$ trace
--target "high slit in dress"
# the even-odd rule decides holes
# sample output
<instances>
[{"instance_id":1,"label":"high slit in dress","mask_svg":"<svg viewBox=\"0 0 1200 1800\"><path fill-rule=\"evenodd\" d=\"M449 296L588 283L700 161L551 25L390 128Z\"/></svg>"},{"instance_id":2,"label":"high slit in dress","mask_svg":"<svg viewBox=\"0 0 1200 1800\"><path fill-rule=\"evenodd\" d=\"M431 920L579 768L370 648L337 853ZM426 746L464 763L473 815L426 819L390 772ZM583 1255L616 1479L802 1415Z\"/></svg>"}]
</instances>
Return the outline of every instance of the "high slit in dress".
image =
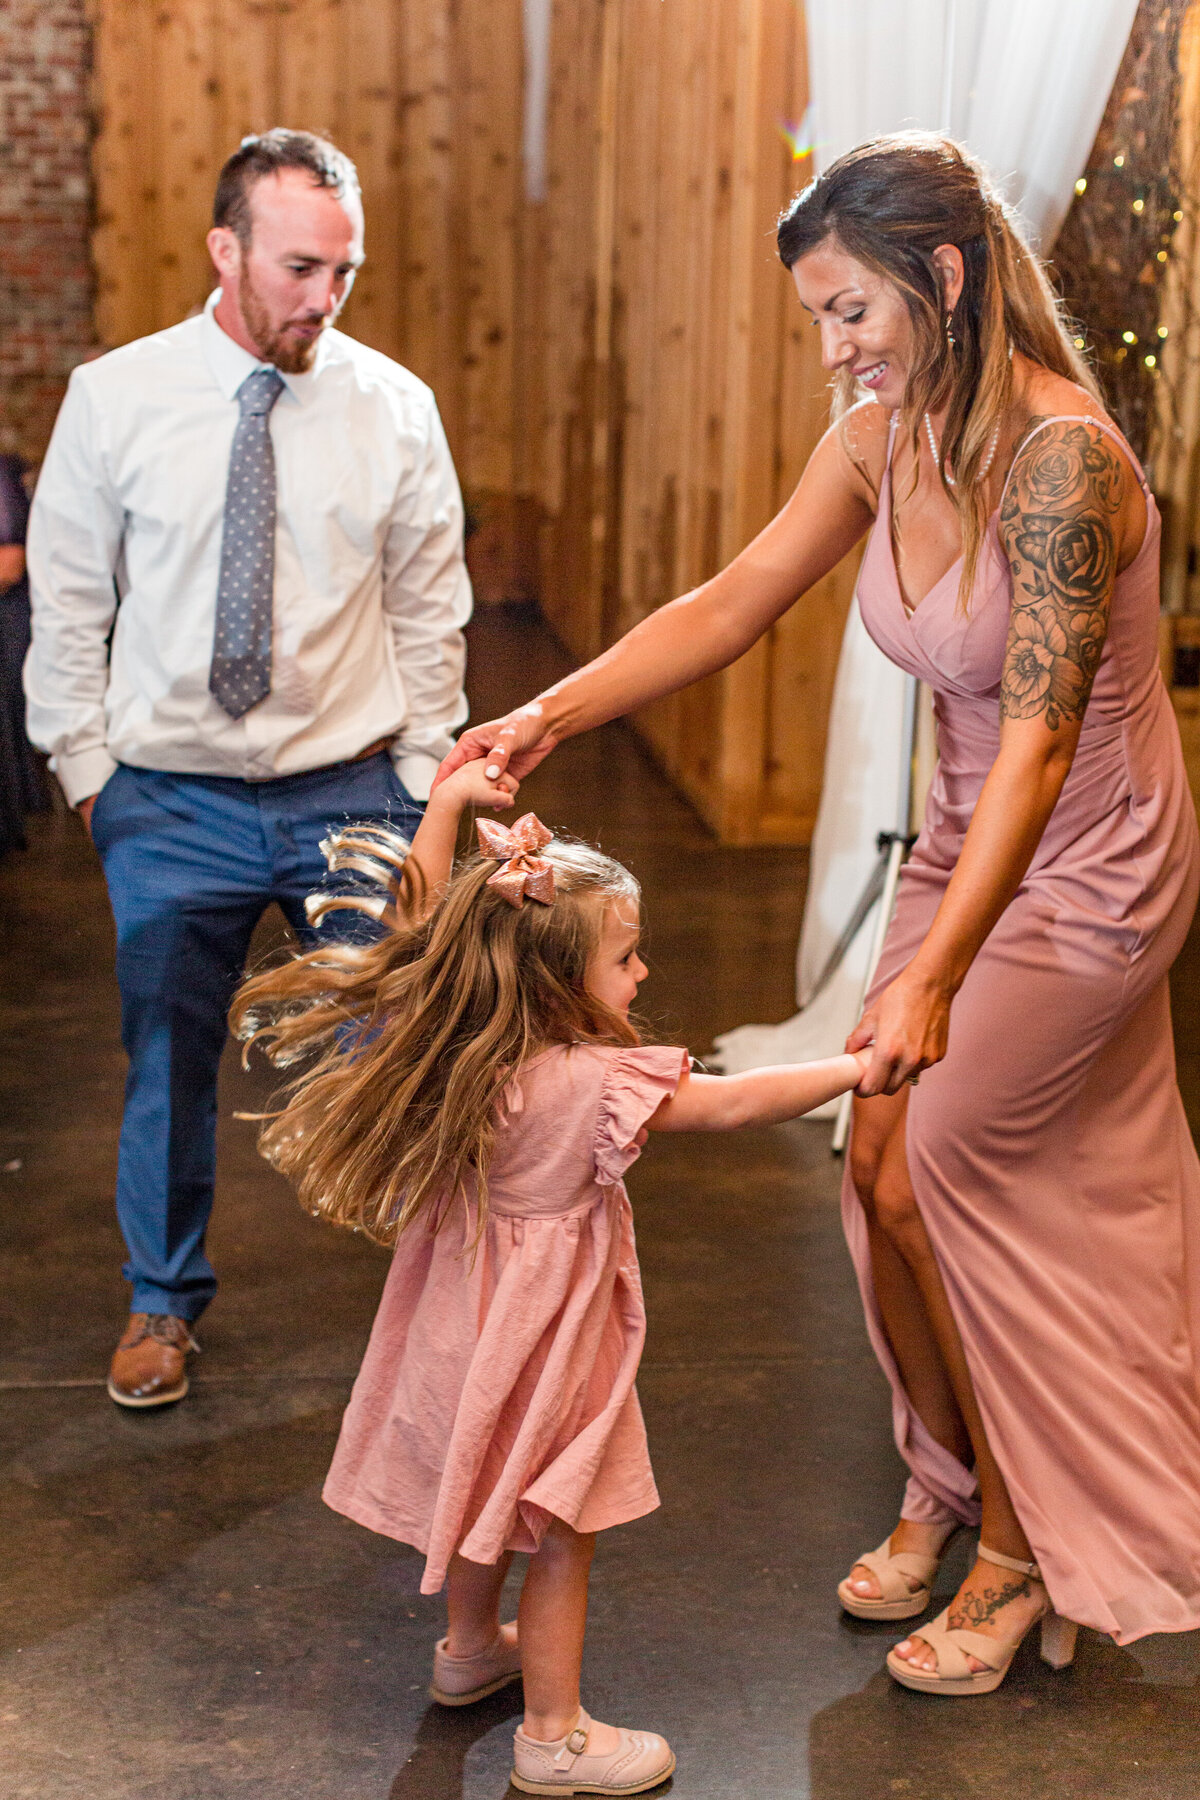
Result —
<instances>
[{"instance_id":1,"label":"high slit in dress","mask_svg":"<svg viewBox=\"0 0 1200 1800\"><path fill-rule=\"evenodd\" d=\"M1172 707L1158 669L1160 516L1132 451L1105 420L1091 419L1127 456L1146 494L1147 526L1139 553L1115 582L1109 630L1073 766L1025 879L978 954L951 1008L948 1054L910 1090L906 1127L910 1177L959 1330L988 1437L1057 1611L1126 1643L1148 1633L1200 1627L1200 1168L1177 1089L1167 974L1184 941L1198 898L1198 832ZM907 965L925 936L954 869L975 804L999 748L999 692L1013 590L993 516L966 614L958 602L959 563L908 613L901 595L891 534L893 422L877 518L864 557L857 594L866 629L888 658L933 687L939 756L921 832L907 865L869 1002ZM874 1347L892 1387L896 1442L911 1471L902 1514L914 1519L978 1521L974 1476L927 1433L902 1388L874 1297L866 1223L846 1162L842 1210Z\"/></svg>"}]
</instances>

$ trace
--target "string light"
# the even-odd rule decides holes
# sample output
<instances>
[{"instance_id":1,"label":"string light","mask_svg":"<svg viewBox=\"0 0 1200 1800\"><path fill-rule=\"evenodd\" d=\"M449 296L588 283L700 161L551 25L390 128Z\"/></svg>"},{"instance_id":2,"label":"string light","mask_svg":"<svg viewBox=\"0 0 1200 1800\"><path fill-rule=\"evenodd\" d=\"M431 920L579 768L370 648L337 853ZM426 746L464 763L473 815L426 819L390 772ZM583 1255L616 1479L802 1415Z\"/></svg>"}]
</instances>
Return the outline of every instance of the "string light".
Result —
<instances>
[{"instance_id":1,"label":"string light","mask_svg":"<svg viewBox=\"0 0 1200 1800\"><path fill-rule=\"evenodd\" d=\"M1153 317L1159 298L1155 291L1175 263L1174 234L1186 213L1174 166L1158 141L1165 129L1163 110L1155 104L1150 83L1127 91L1115 126L1097 146L1098 160L1072 183L1076 200L1088 195L1064 236L1063 276L1069 304L1076 314L1090 319L1092 330L1071 336L1076 349L1091 355L1110 370L1120 408L1141 426L1155 412L1154 386L1173 380L1177 355L1186 348ZM1121 306L1123 281L1109 285L1104 269L1131 271L1124 324L1112 303ZM1097 256L1095 246L1107 234L1119 262ZM1171 335L1171 357L1166 356L1165 344Z\"/></svg>"}]
</instances>

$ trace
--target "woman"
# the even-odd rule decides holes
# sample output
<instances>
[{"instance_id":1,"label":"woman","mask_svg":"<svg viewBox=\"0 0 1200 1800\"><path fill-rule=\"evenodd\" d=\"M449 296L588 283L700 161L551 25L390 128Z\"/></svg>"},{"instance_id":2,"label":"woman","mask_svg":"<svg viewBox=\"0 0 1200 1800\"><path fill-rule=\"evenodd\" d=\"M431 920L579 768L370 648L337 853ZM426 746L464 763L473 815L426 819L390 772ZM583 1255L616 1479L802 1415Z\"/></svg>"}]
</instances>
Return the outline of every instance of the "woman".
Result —
<instances>
[{"instance_id":1,"label":"woman","mask_svg":"<svg viewBox=\"0 0 1200 1800\"><path fill-rule=\"evenodd\" d=\"M870 142L840 160L798 197L779 224L779 249L820 338L840 413L781 513L724 572L646 620L605 654L512 715L467 733L454 753L522 774L561 740L730 663L869 531L858 591L865 625L887 654L935 688L940 762L874 985L848 1048L874 1047L855 1117L843 1207L874 1345L894 1390L897 1442L912 1471L897 1530L840 1584L843 1605L864 1617L907 1618L924 1610L939 1558L955 1526L981 1518L980 1554L950 1608L889 1654L896 1679L943 1695L988 1692L1002 1680L1018 1641L1041 1618L1048 1661L1069 1661L1076 1620L1128 1642L1148 1632L1200 1626L1200 1309L1186 1259L1199 1253L1200 1173L1175 1083L1166 980L1197 901L1197 835L1174 720L1157 668L1159 518L1135 458L1105 415L1092 377L1067 336L1043 271L980 169L952 142L916 134Z\"/></svg>"}]
</instances>

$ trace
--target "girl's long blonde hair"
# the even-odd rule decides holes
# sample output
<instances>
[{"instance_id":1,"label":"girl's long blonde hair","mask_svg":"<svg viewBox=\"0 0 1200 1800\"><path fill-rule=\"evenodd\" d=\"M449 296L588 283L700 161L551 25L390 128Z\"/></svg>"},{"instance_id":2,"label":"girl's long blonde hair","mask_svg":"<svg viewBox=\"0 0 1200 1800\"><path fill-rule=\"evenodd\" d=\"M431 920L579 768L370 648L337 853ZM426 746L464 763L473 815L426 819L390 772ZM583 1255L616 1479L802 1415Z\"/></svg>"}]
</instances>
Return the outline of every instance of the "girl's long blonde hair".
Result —
<instances>
[{"instance_id":1,"label":"girl's long blonde hair","mask_svg":"<svg viewBox=\"0 0 1200 1800\"><path fill-rule=\"evenodd\" d=\"M233 1000L230 1026L248 1048L257 1042L276 1066L307 1063L260 1130L259 1148L297 1187L302 1204L315 1214L387 1245L421 1215L436 1229L457 1197L476 1201L475 1242L486 1221L488 1168L493 1149L497 1103L505 1085L531 1056L552 1045L579 1042L631 1045L641 1041L629 1020L589 994L584 981L610 899L641 900L637 882L621 865L587 845L554 839L538 853L553 865L557 895L549 907L528 899L517 909L486 884L498 863L476 856L463 864L430 914L367 945L329 944L247 979ZM373 839L376 857L395 868L407 846L383 827L355 835L360 849ZM361 855L350 866L368 868Z\"/></svg>"},{"instance_id":2,"label":"girl's long blonde hair","mask_svg":"<svg viewBox=\"0 0 1200 1800\"><path fill-rule=\"evenodd\" d=\"M1045 269L981 164L956 142L933 133L905 132L870 140L838 159L795 198L778 221L778 253L787 268L831 237L847 253L895 286L905 301L914 336L913 361L901 410L916 469L923 415L946 407L940 457L943 484L959 515L964 549L960 599L968 599L990 514L985 466L994 434L1013 401L1012 349L1085 389L1103 409L1104 402L1092 371L1078 349ZM945 244L956 246L963 256L964 286L953 313L953 348L947 336L945 295L933 251ZM838 420L861 397L848 367L834 376L833 417ZM955 486L945 480L948 466L954 473Z\"/></svg>"}]
</instances>

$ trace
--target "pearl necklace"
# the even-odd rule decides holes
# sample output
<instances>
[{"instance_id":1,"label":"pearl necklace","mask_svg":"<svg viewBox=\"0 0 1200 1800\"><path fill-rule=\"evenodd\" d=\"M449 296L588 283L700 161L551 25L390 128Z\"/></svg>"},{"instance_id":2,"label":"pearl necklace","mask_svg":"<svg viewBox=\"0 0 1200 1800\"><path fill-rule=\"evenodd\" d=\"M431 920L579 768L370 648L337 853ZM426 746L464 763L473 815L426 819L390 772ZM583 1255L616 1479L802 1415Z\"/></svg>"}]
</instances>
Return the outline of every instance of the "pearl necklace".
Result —
<instances>
[{"instance_id":1,"label":"pearl necklace","mask_svg":"<svg viewBox=\"0 0 1200 1800\"><path fill-rule=\"evenodd\" d=\"M929 444L934 463L940 475L944 475L947 485L953 488L957 486L956 480L947 470L943 471L938 448L929 414L926 410L923 416ZM999 418L994 427L983 464L976 479L980 481L984 480L989 472L994 459L998 443L1000 424Z\"/></svg>"}]
</instances>

